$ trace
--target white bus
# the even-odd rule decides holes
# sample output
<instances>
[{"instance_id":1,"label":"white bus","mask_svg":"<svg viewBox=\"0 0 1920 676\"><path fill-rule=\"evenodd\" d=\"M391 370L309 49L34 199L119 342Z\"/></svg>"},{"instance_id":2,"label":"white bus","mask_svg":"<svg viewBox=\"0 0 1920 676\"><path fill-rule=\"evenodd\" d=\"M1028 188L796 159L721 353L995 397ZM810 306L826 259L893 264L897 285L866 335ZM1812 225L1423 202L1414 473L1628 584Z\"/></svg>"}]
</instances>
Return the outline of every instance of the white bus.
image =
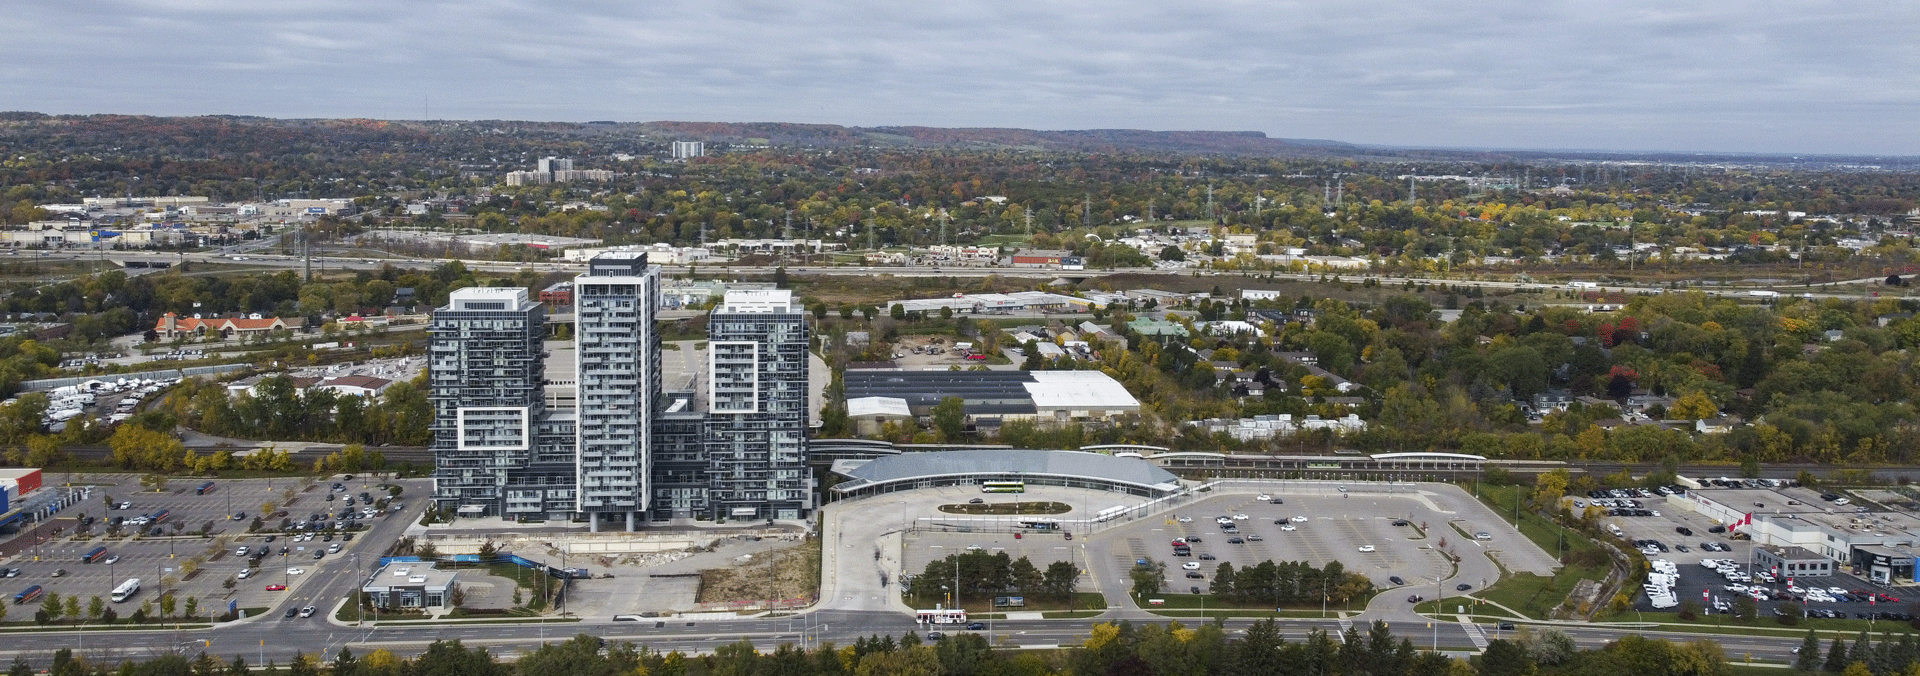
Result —
<instances>
[{"instance_id":1,"label":"white bus","mask_svg":"<svg viewBox=\"0 0 1920 676\"><path fill-rule=\"evenodd\" d=\"M962 609L936 609L932 610L916 610L916 620L923 624L964 624L968 623L966 611Z\"/></svg>"},{"instance_id":2,"label":"white bus","mask_svg":"<svg viewBox=\"0 0 1920 676\"><path fill-rule=\"evenodd\" d=\"M122 583L113 590L111 598L114 603L124 602L138 594L141 588L141 581L137 578L130 578Z\"/></svg>"},{"instance_id":3,"label":"white bus","mask_svg":"<svg viewBox=\"0 0 1920 676\"><path fill-rule=\"evenodd\" d=\"M986 493L1025 493L1025 487L1024 481L986 481L981 484L981 492Z\"/></svg>"}]
</instances>

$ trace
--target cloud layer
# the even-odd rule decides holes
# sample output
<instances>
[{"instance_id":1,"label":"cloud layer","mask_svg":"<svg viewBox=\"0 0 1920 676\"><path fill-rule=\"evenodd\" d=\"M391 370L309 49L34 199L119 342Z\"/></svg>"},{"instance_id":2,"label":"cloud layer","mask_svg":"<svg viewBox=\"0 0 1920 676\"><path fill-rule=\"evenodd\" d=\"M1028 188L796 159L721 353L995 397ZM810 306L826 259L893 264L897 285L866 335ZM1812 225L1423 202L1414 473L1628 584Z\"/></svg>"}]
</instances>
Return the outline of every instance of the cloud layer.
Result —
<instances>
[{"instance_id":1,"label":"cloud layer","mask_svg":"<svg viewBox=\"0 0 1920 676\"><path fill-rule=\"evenodd\" d=\"M1920 154L1919 3L1614 1L1254 2L946 2L714 0L710 2L341 0L27 0L10 6L0 30L0 108L54 113L245 114L279 117L760 121L1059 129L1112 128L1258 130L1275 136L1423 146L1888 154Z\"/></svg>"}]
</instances>

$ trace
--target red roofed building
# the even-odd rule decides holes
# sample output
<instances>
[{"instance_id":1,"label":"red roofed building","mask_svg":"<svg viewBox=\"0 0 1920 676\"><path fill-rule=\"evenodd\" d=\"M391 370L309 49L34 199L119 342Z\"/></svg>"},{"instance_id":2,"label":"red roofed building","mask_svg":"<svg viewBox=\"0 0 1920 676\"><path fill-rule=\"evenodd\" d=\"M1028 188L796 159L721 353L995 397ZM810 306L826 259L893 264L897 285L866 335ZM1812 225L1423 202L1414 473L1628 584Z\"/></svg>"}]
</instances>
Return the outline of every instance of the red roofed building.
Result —
<instances>
[{"instance_id":1,"label":"red roofed building","mask_svg":"<svg viewBox=\"0 0 1920 676\"><path fill-rule=\"evenodd\" d=\"M192 335L201 336L216 332L223 338L264 334L276 330L285 330L289 328L286 322L279 318L263 318L256 316L249 318L182 318L171 312L159 319L155 327L156 333L163 339Z\"/></svg>"}]
</instances>

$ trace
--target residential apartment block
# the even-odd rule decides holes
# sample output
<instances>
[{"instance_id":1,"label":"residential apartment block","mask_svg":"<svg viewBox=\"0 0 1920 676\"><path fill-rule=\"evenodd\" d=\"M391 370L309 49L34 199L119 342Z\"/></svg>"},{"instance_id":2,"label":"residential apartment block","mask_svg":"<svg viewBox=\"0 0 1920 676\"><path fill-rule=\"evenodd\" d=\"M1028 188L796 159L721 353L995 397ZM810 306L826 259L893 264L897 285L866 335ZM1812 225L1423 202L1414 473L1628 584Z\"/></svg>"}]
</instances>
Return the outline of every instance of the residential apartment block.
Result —
<instances>
[{"instance_id":1,"label":"residential apartment block","mask_svg":"<svg viewBox=\"0 0 1920 676\"><path fill-rule=\"evenodd\" d=\"M629 531L646 511L651 462L650 435L661 388L661 348L656 327L659 269L648 265L645 253L607 254L590 260L587 273L575 278L577 410L577 511L588 515L591 527L597 531L606 517L619 515Z\"/></svg>"},{"instance_id":2,"label":"residential apartment block","mask_svg":"<svg viewBox=\"0 0 1920 676\"><path fill-rule=\"evenodd\" d=\"M542 304L529 299L524 289L462 288L435 312L430 331L429 394L435 409L436 505L464 516L499 516L532 520L584 520L594 531L681 519L802 519L816 504L813 479L807 464L808 326L804 309L787 290L729 291L709 319L704 385L696 391L662 392L661 341L655 325L661 274L642 251L597 256L573 283L575 314L572 396L549 397L544 389L569 386L564 372L557 383L546 382L546 353L542 344L547 332Z\"/></svg>"},{"instance_id":3,"label":"residential apartment block","mask_svg":"<svg viewBox=\"0 0 1920 676\"><path fill-rule=\"evenodd\" d=\"M808 327L805 311L788 290L727 291L721 306L709 315L708 388L705 435L712 509L728 518L796 519L812 510L811 476L806 464L808 361Z\"/></svg>"},{"instance_id":4,"label":"residential apartment block","mask_svg":"<svg viewBox=\"0 0 1920 676\"><path fill-rule=\"evenodd\" d=\"M572 501L571 458L561 454L554 440L555 427L566 422L550 420L543 397L545 316L541 304L531 301L523 288L469 288L452 291L448 305L435 312L429 328L428 393L434 412L432 448L436 455L435 501L464 515L534 514L550 509L549 501Z\"/></svg>"}]
</instances>

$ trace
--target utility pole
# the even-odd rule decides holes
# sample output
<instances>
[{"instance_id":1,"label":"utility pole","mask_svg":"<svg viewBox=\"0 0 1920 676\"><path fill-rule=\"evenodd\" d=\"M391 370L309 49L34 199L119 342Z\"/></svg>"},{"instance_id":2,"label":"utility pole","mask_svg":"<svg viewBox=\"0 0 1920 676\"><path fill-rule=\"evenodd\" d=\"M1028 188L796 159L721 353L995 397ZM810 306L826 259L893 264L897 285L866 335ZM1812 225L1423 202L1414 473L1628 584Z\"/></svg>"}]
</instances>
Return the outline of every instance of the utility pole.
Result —
<instances>
[{"instance_id":1,"label":"utility pole","mask_svg":"<svg viewBox=\"0 0 1920 676\"><path fill-rule=\"evenodd\" d=\"M1214 207L1213 192L1213 187L1209 184L1207 187L1207 212L1210 220L1217 220L1217 214Z\"/></svg>"},{"instance_id":2,"label":"utility pole","mask_svg":"<svg viewBox=\"0 0 1920 676\"><path fill-rule=\"evenodd\" d=\"M1082 217L1083 223L1083 227L1090 227L1091 223L1091 196L1090 191L1085 193L1083 204L1083 212Z\"/></svg>"},{"instance_id":3,"label":"utility pole","mask_svg":"<svg viewBox=\"0 0 1920 676\"><path fill-rule=\"evenodd\" d=\"M791 209L785 210L785 221L783 226L782 239L788 240L792 239L791 228Z\"/></svg>"},{"instance_id":4,"label":"utility pole","mask_svg":"<svg viewBox=\"0 0 1920 676\"><path fill-rule=\"evenodd\" d=\"M1030 240L1032 233L1032 216L1030 208L1023 207L1023 212L1025 220L1025 234Z\"/></svg>"},{"instance_id":5,"label":"utility pole","mask_svg":"<svg viewBox=\"0 0 1920 676\"><path fill-rule=\"evenodd\" d=\"M948 243L948 227L949 217L947 211L942 209L940 213L940 237L939 242L944 248Z\"/></svg>"},{"instance_id":6,"label":"utility pole","mask_svg":"<svg viewBox=\"0 0 1920 676\"><path fill-rule=\"evenodd\" d=\"M305 281L309 282L313 282L312 261L312 255L306 226L303 224L300 229L300 240L304 265Z\"/></svg>"},{"instance_id":7,"label":"utility pole","mask_svg":"<svg viewBox=\"0 0 1920 676\"><path fill-rule=\"evenodd\" d=\"M1409 175L1409 204L1412 205L1417 203L1417 187L1415 177Z\"/></svg>"}]
</instances>

